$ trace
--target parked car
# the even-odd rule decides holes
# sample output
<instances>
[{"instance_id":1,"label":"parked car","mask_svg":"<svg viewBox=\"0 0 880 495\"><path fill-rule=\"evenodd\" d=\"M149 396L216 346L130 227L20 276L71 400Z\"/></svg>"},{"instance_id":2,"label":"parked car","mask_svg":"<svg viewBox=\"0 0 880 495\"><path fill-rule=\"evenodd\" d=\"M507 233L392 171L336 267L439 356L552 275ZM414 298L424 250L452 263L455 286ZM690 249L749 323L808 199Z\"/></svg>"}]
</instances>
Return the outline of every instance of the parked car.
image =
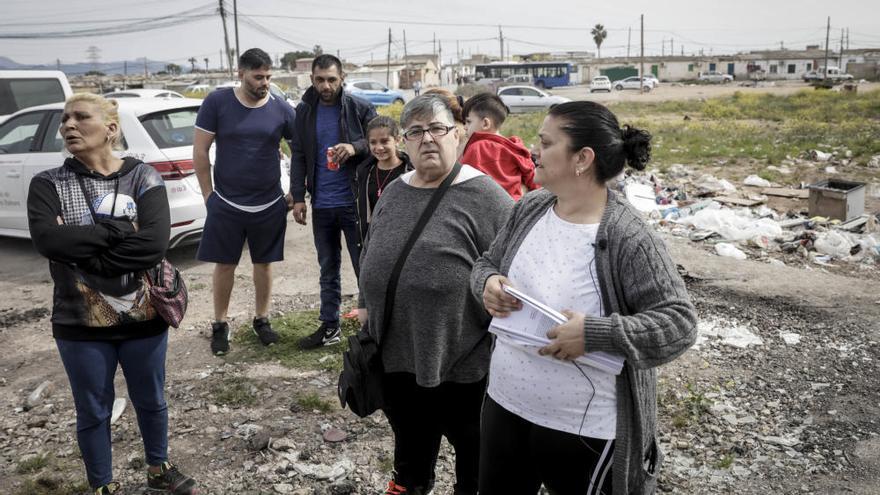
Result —
<instances>
[{"instance_id":1,"label":"parked car","mask_svg":"<svg viewBox=\"0 0 880 495\"><path fill-rule=\"evenodd\" d=\"M375 105L380 106L400 103L401 104L405 103L403 94L397 90L393 90L380 83L370 79L351 79L344 82L344 90L352 95L357 96L369 101Z\"/></svg>"},{"instance_id":2,"label":"parked car","mask_svg":"<svg viewBox=\"0 0 880 495\"><path fill-rule=\"evenodd\" d=\"M815 71L810 71L815 73L811 79L807 79L806 74L804 76L804 81L818 80L828 79L834 81L852 80L853 76L844 72L840 68L829 66L826 73L824 67L820 67Z\"/></svg>"},{"instance_id":3,"label":"parked car","mask_svg":"<svg viewBox=\"0 0 880 495\"><path fill-rule=\"evenodd\" d=\"M521 86L508 86L498 89L497 93L500 98L508 107L512 113L520 113L534 111L542 111L553 107L559 104L570 101L568 98L552 95L545 91L532 86L519 85Z\"/></svg>"},{"instance_id":4,"label":"parked car","mask_svg":"<svg viewBox=\"0 0 880 495\"><path fill-rule=\"evenodd\" d=\"M106 93L102 96L106 98L112 98L116 99L121 98L185 98L182 94L174 91L158 89L130 89L126 90L122 90Z\"/></svg>"},{"instance_id":5,"label":"parked car","mask_svg":"<svg viewBox=\"0 0 880 495\"><path fill-rule=\"evenodd\" d=\"M64 101L73 94L66 75L60 71L6 70L0 70L0 123L19 110L29 107Z\"/></svg>"},{"instance_id":6,"label":"parked car","mask_svg":"<svg viewBox=\"0 0 880 495\"><path fill-rule=\"evenodd\" d=\"M804 73L802 79L806 82L823 79L823 74L815 70L811 70Z\"/></svg>"},{"instance_id":7,"label":"parked car","mask_svg":"<svg viewBox=\"0 0 880 495\"><path fill-rule=\"evenodd\" d=\"M610 79L606 76L597 76L592 79L590 86L590 92L603 91L611 92L612 86Z\"/></svg>"},{"instance_id":8,"label":"parked car","mask_svg":"<svg viewBox=\"0 0 880 495\"><path fill-rule=\"evenodd\" d=\"M533 77L528 74L517 74L505 77L501 82L501 84L506 85L511 85L515 84L524 85L531 85L533 82Z\"/></svg>"},{"instance_id":9,"label":"parked car","mask_svg":"<svg viewBox=\"0 0 880 495\"><path fill-rule=\"evenodd\" d=\"M633 89L637 90L642 89L645 91L650 91L655 87L654 78L646 76L642 77L643 84L640 83L640 78L637 76L632 76L624 79L612 82L612 87L617 90Z\"/></svg>"},{"instance_id":10,"label":"parked car","mask_svg":"<svg viewBox=\"0 0 880 495\"><path fill-rule=\"evenodd\" d=\"M123 137L121 156L134 156L153 166L161 175L167 189L171 216L170 247L199 242L206 214L203 197L194 171L192 149L195 119L202 100L181 98L167 99L139 98L119 99L119 114ZM27 194L32 177L43 170L60 166L64 162L63 142L59 131L63 102L24 109L14 114L0 126L0 196L5 200L0 202L0 235L29 238L26 208ZM279 161L282 188L286 191L289 187L289 175L283 161Z\"/></svg>"},{"instance_id":11,"label":"parked car","mask_svg":"<svg viewBox=\"0 0 880 495\"><path fill-rule=\"evenodd\" d=\"M734 76L730 74L722 73L715 71L709 71L699 75L698 80L703 82L716 83L721 83L723 84L732 82L734 80Z\"/></svg>"}]
</instances>

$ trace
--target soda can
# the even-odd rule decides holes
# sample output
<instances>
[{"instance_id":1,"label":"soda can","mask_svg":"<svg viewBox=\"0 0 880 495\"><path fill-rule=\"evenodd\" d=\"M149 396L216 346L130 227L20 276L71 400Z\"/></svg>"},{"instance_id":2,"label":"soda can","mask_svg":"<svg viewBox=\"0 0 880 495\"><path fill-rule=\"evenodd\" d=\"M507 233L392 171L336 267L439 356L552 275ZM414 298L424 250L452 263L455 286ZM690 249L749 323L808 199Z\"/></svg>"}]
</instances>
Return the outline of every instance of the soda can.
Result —
<instances>
[{"instance_id":1,"label":"soda can","mask_svg":"<svg viewBox=\"0 0 880 495\"><path fill-rule=\"evenodd\" d=\"M339 164L334 159L335 152L334 152L333 148L327 148L326 153L327 165L327 169L333 171L339 171Z\"/></svg>"}]
</instances>

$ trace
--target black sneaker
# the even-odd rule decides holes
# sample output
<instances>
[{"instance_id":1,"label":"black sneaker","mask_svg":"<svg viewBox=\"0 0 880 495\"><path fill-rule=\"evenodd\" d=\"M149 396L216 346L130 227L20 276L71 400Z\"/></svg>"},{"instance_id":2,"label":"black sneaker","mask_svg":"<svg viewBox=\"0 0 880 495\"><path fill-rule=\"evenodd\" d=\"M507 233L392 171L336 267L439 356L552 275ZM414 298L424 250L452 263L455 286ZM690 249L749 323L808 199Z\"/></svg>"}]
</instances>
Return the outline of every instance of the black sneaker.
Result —
<instances>
[{"instance_id":1,"label":"black sneaker","mask_svg":"<svg viewBox=\"0 0 880 495\"><path fill-rule=\"evenodd\" d=\"M278 333L273 330L269 321L268 318L254 318L253 323L253 331L263 345L266 346L272 345L278 342L279 338Z\"/></svg>"},{"instance_id":2,"label":"black sneaker","mask_svg":"<svg viewBox=\"0 0 880 495\"><path fill-rule=\"evenodd\" d=\"M229 327L227 322L212 322L212 329L211 350L213 354L218 356L226 354L229 350L229 338L230 334Z\"/></svg>"},{"instance_id":3,"label":"black sneaker","mask_svg":"<svg viewBox=\"0 0 880 495\"><path fill-rule=\"evenodd\" d=\"M147 472L147 481L148 487L152 490L164 490L160 493L165 493L175 495L196 495L198 492L196 483L193 479L179 471L176 466L167 461L161 464L161 472L157 474Z\"/></svg>"},{"instance_id":4,"label":"black sneaker","mask_svg":"<svg viewBox=\"0 0 880 495\"><path fill-rule=\"evenodd\" d=\"M317 348L323 346L327 346L339 343L341 340L341 331L338 325L329 326L325 321L318 329L317 331L310 335L299 340L298 344L300 348L305 350Z\"/></svg>"},{"instance_id":5,"label":"black sneaker","mask_svg":"<svg viewBox=\"0 0 880 495\"><path fill-rule=\"evenodd\" d=\"M124 492L120 483L115 481L111 481L111 482L107 484L97 488L94 493L96 495L124 495Z\"/></svg>"}]
</instances>

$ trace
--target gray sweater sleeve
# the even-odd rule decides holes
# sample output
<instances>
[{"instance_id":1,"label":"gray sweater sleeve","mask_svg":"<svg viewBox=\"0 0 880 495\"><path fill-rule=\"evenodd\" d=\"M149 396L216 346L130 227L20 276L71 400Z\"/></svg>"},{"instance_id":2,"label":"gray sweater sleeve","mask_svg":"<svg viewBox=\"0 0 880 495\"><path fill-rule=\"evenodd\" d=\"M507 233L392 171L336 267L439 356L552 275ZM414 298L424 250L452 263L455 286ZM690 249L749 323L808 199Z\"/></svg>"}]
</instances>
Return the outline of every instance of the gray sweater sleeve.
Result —
<instances>
[{"instance_id":1,"label":"gray sweater sleeve","mask_svg":"<svg viewBox=\"0 0 880 495\"><path fill-rule=\"evenodd\" d=\"M606 317L586 317L584 328L586 352L603 351L623 354L628 362L636 368L649 368L668 363L686 351L696 340L697 315L688 295L684 284L662 241L651 231L644 230L630 238L627 249L622 252L619 278L628 315L624 315L619 312Z\"/></svg>"},{"instance_id":2,"label":"gray sweater sleeve","mask_svg":"<svg viewBox=\"0 0 880 495\"><path fill-rule=\"evenodd\" d=\"M473 270L470 279L471 292L478 301L482 301L484 289L487 279L493 275L502 275L500 268L502 264L502 259L508 251L515 230L517 226L517 214L522 208L524 201L516 203L506 222L501 228L487 250L475 261Z\"/></svg>"}]
</instances>

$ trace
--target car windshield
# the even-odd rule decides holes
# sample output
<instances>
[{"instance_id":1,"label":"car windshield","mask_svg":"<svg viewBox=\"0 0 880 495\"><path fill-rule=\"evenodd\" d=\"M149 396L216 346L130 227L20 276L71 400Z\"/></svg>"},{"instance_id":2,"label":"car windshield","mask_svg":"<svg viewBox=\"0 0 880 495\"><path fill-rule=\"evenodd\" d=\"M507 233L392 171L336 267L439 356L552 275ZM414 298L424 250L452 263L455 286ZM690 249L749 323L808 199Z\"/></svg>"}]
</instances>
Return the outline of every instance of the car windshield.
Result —
<instances>
[{"instance_id":1,"label":"car windshield","mask_svg":"<svg viewBox=\"0 0 880 495\"><path fill-rule=\"evenodd\" d=\"M173 109L141 116L140 120L148 134L160 149L193 145L195 122L199 107L186 107Z\"/></svg>"},{"instance_id":2,"label":"car windshield","mask_svg":"<svg viewBox=\"0 0 880 495\"><path fill-rule=\"evenodd\" d=\"M23 108L57 102L61 102L65 100L64 90L60 82L56 79L34 79L18 79L0 80L0 115L12 114Z\"/></svg>"}]
</instances>

